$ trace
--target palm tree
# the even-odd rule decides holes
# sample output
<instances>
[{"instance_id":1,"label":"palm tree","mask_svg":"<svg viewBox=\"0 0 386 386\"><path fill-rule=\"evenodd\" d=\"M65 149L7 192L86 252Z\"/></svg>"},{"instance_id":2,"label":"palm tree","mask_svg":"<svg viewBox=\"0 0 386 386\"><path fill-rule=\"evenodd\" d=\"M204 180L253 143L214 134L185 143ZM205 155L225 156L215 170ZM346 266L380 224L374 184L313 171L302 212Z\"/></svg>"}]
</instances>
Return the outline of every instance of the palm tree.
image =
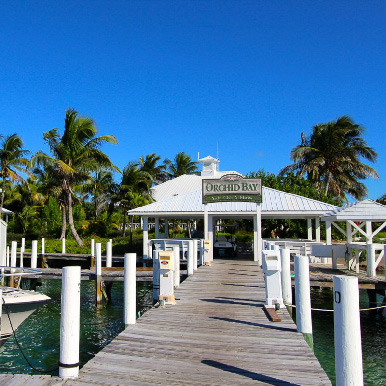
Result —
<instances>
[{"instance_id":1,"label":"palm tree","mask_svg":"<svg viewBox=\"0 0 386 386\"><path fill-rule=\"evenodd\" d=\"M303 132L301 138L301 143L291 151L291 159L294 163L283 168L280 173L284 174L295 170L301 176L307 175L307 179L315 183L319 191L323 191L326 196L332 194L347 201L346 193L359 200L366 196L367 190L364 184L359 181L369 177L378 178L377 171L360 161L363 158L371 162L376 162L377 154L366 142L362 137L365 129L356 123L348 116L342 116L335 121L331 121L325 124L314 125L310 138Z\"/></svg>"},{"instance_id":2,"label":"palm tree","mask_svg":"<svg viewBox=\"0 0 386 386\"><path fill-rule=\"evenodd\" d=\"M100 169L119 170L116 166L114 166L107 155L99 149L104 142L116 144L117 140L114 136L110 135L95 137L97 131L94 122L91 118L78 116L78 112L71 108L66 110L64 130L63 136L60 136L58 129L52 129L44 134L44 139L47 143L53 156L51 157L39 151L35 156L33 162L50 164L53 180L57 182L58 191L63 199L63 206L64 220L66 211L68 216L68 221L72 234L79 245L84 245L75 228L73 218L73 202L75 195L75 186L80 184L88 179L91 171L95 171Z\"/></svg>"},{"instance_id":3,"label":"palm tree","mask_svg":"<svg viewBox=\"0 0 386 386\"><path fill-rule=\"evenodd\" d=\"M148 204L152 201L150 188L153 182L151 175L147 172L139 169L137 162L129 162L127 166L123 169L121 182L119 186L119 190L116 196L116 201L123 211L123 236L125 236L126 228L127 211L136 207ZM130 238L132 234L130 230Z\"/></svg>"},{"instance_id":4,"label":"palm tree","mask_svg":"<svg viewBox=\"0 0 386 386\"><path fill-rule=\"evenodd\" d=\"M25 182L24 178L19 173L31 174L28 170L29 160L25 156L31 152L23 149L23 142L20 136L13 134L6 137L2 140L0 148L0 172L2 192L1 193L0 216L1 219L4 202L6 181L9 180L13 182ZM3 138L1 135L0 138Z\"/></svg>"},{"instance_id":5,"label":"palm tree","mask_svg":"<svg viewBox=\"0 0 386 386\"><path fill-rule=\"evenodd\" d=\"M175 157L173 163L170 159L165 159L164 164L166 165L168 174L169 174L170 178L175 178L185 174L190 174L194 173L198 171L197 162L192 161L190 156L184 152L179 152Z\"/></svg>"},{"instance_id":6,"label":"palm tree","mask_svg":"<svg viewBox=\"0 0 386 386\"><path fill-rule=\"evenodd\" d=\"M157 165L157 162L162 158L154 153L139 157L139 169L150 174L153 180L154 184L158 184L167 181L166 164Z\"/></svg>"}]
</instances>

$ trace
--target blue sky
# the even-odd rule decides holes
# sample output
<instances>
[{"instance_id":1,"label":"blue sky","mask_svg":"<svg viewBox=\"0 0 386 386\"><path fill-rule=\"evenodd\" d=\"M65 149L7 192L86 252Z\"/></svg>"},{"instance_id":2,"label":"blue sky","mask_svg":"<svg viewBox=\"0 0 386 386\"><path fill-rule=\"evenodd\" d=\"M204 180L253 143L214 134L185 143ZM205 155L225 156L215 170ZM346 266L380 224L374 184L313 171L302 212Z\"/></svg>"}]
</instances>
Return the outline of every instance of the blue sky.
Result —
<instances>
[{"instance_id":1,"label":"blue sky","mask_svg":"<svg viewBox=\"0 0 386 386\"><path fill-rule=\"evenodd\" d=\"M45 150L42 133L56 127L63 130L65 109L73 106L80 114L92 117L98 126L100 135L113 134L119 139L119 145L103 147L116 165L122 168L130 161L154 152L165 158L173 158L177 152L184 151L196 159L198 151L202 156L219 154L221 170L236 170L243 173L260 169L276 173L290 162L290 150L299 143L302 130L310 134L312 126L348 115L366 128L365 139L379 154L378 162L373 166L379 172L380 180L366 182L370 198L375 199L386 193L386 165L384 125L386 114L386 1L224 1L141 1L5 0L0 3L0 107L0 133L8 135L15 132L22 136L26 148L32 151Z\"/></svg>"}]
</instances>

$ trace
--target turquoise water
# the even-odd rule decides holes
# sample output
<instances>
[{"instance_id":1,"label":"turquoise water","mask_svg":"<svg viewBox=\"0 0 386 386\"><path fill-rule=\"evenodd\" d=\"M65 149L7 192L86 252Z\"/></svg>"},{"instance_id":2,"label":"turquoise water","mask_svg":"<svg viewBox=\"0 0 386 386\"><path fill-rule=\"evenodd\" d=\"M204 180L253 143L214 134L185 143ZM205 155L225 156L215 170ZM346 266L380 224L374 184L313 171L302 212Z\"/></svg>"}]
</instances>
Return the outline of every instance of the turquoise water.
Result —
<instances>
[{"instance_id":1,"label":"turquoise water","mask_svg":"<svg viewBox=\"0 0 386 386\"><path fill-rule=\"evenodd\" d=\"M34 366L45 371L57 368L57 363L59 359L61 280L41 280L42 284L37 290L51 297L52 301L35 311L18 329L16 333L18 341L29 360ZM80 361L82 366L124 329L123 321L123 282L114 282L112 289L112 302L98 307L95 304L95 283L91 281L81 281L81 325L80 348ZM36 374L23 357L13 337L11 337L0 350L0 373L25 373ZM148 307L152 297L152 283L146 282L137 282L137 310L142 312ZM57 374L56 371L49 374Z\"/></svg>"},{"instance_id":2,"label":"turquoise water","mask_svg":"<svg viewBox=\"0 0 386 386\"><path fill-rule=\"evenodd\" d=\"M361 311L362 348L365 386L371 386L386 385L386 311L384 308L381 314L373 311ZM313 311L312 317L313 321L314 342L315 354L334 385L335 385L334 326L333 312L327 312ZM333 309L332 289L323 289L321 290L311 290L312 308ZM360 290L360 308L369 308L369 303L367 294L365 290ZM383 300L383 296L377 295L377 304L380 305Z\"/></svg>"}]
</instances>

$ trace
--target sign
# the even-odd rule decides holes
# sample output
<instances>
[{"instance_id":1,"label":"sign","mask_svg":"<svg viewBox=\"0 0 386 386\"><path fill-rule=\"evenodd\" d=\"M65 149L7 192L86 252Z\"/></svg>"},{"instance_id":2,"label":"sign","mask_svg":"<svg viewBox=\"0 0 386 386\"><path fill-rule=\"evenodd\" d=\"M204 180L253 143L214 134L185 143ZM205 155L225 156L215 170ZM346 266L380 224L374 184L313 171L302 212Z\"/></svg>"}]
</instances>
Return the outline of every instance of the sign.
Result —
<instances>
[{"instance_id":1,"label":"sign","mask_svg":"<svg viewBox=\"0 0 386 386\"><path fill-rule=\"evenodd\" d=\"M173 269L172 252L170 251L163 251L159 253L159 259L160 269L165 270L171 270Z\"/></svg>"},{"instance_id":2,"label":"sign","mask_svg":"<svg viewBox=\"0 0 386 386\"><path fill-rule=\"evenodd\" d=\"M228 202L249 202L262 203L262 190L261 179L245 179L238 175L226 175L219 179L206 179L202 180L202 193L203 203Z\"/></svg>"}]
</instances>

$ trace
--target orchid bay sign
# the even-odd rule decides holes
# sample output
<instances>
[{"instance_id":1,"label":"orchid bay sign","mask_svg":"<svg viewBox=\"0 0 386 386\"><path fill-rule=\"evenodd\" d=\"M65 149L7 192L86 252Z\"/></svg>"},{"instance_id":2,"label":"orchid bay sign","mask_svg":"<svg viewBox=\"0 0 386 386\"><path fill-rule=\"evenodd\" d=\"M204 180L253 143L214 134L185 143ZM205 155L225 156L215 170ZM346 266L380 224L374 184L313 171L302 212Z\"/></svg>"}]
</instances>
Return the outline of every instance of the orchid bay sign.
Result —
<instances>
[{"instance_id":1,"label":"orchid bay sign","mask_svg":"<svg viewBox=\"0 0 386 386\"><path fill-rule=\"evenodd\" d=\"M203 203L228 202L251 202L262 203L262 190L261 179L245 179L238 175L227 174L220 179L206 179L202 180L202 191Z\"/></svg>"}]
</instances>

